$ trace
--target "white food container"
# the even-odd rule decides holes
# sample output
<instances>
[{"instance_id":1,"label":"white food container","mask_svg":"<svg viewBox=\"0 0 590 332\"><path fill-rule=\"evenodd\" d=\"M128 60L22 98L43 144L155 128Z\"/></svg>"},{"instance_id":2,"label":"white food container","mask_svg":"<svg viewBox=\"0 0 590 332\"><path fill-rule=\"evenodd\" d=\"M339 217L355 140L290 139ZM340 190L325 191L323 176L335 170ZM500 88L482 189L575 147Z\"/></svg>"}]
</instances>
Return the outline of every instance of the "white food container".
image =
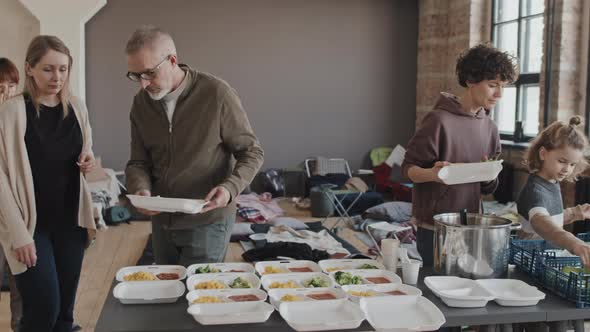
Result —
<instances>
[{"instance_id":1,"label":"white food container","mask_svg":"<svg viewBox=\"0 0 590 332\"><path fill-rule=\"evenodd\" d=\"M541 300L545 298L545 293L541 292L535 287L529 285L521 280L509 279L484 279L475 281L493 295L496 303L502 306L529 306L536 305Z\"/></svg>"},{"instance_id":2,"label":"white food container","mask_svg":"<svg viewBox=\"0 0 590 332\"><path fill-rule=\"evenodd\" d=\"M201 212L201 211L208 201L193 199L175 198L153 197L134 195L126 195L130 200L132 205L136 207L154 211L174 213L175 212L179 212L189 214L195 214Z\"/></svg>"},{"instance_id":3,"label":"white food container","mask_svg":"<svg viewBox=\"0 0 590 332\"><path fill-rule=\"evenodd\" d=\"M329 259L327 260L323 260L318 263L323 272L328 273L340 270L349 270L358 269L365 264L369 264L375 266L381 270L387 270L382 263L375 260L369 259Z\"/></svg>"},{"instance_id":4,"label":"white food container","mask_svg":"<svg viewBox=\"0 0 590 332\"><path fill-rule=\"evenodd\" d=\"M116 274L116 280L120 282L126 281L124 279L125 276L138 272L143 272L150 273L156 276L161 273L173 273L178 274L179 278L174 280L182 280L186 278L186 269L184 266L176 265L145 265L141 266L134 266L124 267L118 270ZM128 282L140 282L140 281L127 281Z\"/></svg>"},{"instance_id":5,"label":"white food container","mask_svg":"<svg viewBox=\"0 0 590 332\"><path fill-rule=\"evenodd\" d=\"M235 279L239 277L247 281L252 285L252 289L256 289L260 288L261 283L259 278L255 274L251 273L210 273L206 274L196 274L189 277L186 282L187 288L189 291L196 290L195 286L201 282L214 281L218 281L224 284L226 289L231 289L230 285Z\"/></svg>"},{"instance_id":6,"label":"white food container","mask_svg":"<svg viewBox=\"0 0 590 332\"><path fill-rule=\"evenodd\" d=\"M223 303L232 302L249 302L266 301L267 297L267 293L262 290L258 288L256 289L222 289L200 290L192 290L187 293L186 298L190 306L192 302L198 298L204 296L211 296L219 298ZM240 296L243 295L254 295L259 299L256 301L236 301L229 298L232 296Z\"/></svg>"},{"instance_id":7,"label":"white food container","mask_svg":"<svg viewBox=\"0 0 590 332\"><path fill-rule=\"evenodd\" d=\"M421 296L384 296L382 297L363 298L360 303L360 306L365 315L367 320L376 331L398 332L405 331L436 331L446 322L445 318L441 311L430 301Z\"/></svg>"},{"instance_id":8,"label":"white food container","mask_svg":"<svg viewBox=\"0 0 590 332\"><path fill-rule=\"evenodd\" d=\"M376 294L371 297L392 296L405 296L401 295L386 294L389 292L398 291L402 292L406 295L413 296L422 296L422 291L415 287L409 285L401 284L366 284L362 285L353 285L341 286L343 291L345 292L350 300L356 303L360 303L360 300L366 297L353 295L349 292L371 292Z\"/></svg>"},{"instance_id":9,"label":"white food container","mask_svg":"<svg viewBox=\"0 0 590 332\"><path fill-rule=\"evenodd\" d=\"M334 283L332 279L325 274L320 272L309 272L305 273L295 273L275 274L271 274L263 275L261 278L262 287L267 291L271 290L270 285L275 282L285 283L291 281L292 281L298 286L293 288L309 288L304 286L304 283L314 278L319 278L326 282L327 287L334 287Z\"/></svg>"},{"instance_id":10,"label":"white food container","mask_svg":"<svg viewBox=\"0 0 590 332\"><path fill-rule=\"evenodd\" d=\"M263 261L255 263L255 269L257 273L261 276L266 274L289 273L295 273L318 272L322 272L322 271L318 264L312 261L304 260L284 260L282 261ZM270 273L265 272L266 267L271 268L276 272ZM297 269L307 269L307 271L297 271Z\"/></svg>"},{"instance_id":11,"label":"white food container","mask_svg":"<svg viewBox=\"0 0 590 332\"><path fill-rule=\"evenodd\" d=\"M299 289L272 289L268 291L268 296L271 304L278 310L281 303L290 301L282 301L283 296L288 295L292 295L297 297L301 299L301 301L325 301L329 299L314 299L313 296L315 294L325 294L327 293L331 295L336 299L346 299L347 295L342 289L332 288L301 288Z\"/></svg>"},{"instance_id":12,"label":"white food container","mask_svg":"<svg viewBox=\"0 0 590 332\"><path fill-rule=\"evenodd\" d=\"M354 276L360 276L362 279L362 284L377 284L381 285L388 284L402 284L402 280L398 275L391 271L383 270L344 270L340 271L335 271L330 273L329 275L336 285L343 286L337 282L335 277L336 273L340 272L344 272L349 273ZM370 278L384 278L389 280L391 282L385 283L377 283L370 280Z\"/></svg>"},{"instance_id":13,"label":"white food container","mask_svg":"<svg viewBox=\"0 0 590 332\"><path fill-rule=\"evenodd\" d=\"M253 265L248 263L203 263L201 264L194 264L190 265L187 269L187 275L191 276L198 273L194 272L199 268L208 266L215 269L221 271L217 273L254 273L255 271Z\"/></svg>"},{"instance_id":14,"label":"white food container","mask_svg":"<svg viewBox=\"0 0 590 332\"><path fill-rule=\"evenodd\" d=\"M128 282L122 282L116 285L113 291L113 296L119 300L122 304L145 304L168 303L172 303L176 302L178 298L184 294L185 288L184 284L180 281L170 280L165 281Z\"/></svg>"},{"instance_id":15,"label":"white food container","mask_svg":"<svg viewBox=\"0 0 590 332\"><path fill-rule=\"evenodd\" d=\"M439 171L438 176L445 184L450 185L481 182L486 182L496 179L502 168L502 164L503 160L495 160L497 161L492 161L473 163L454 164L444 167Z\"/></svg>"},{"instance_id":16,"label":"white food container","mask_svg":"<svg viewBox=\"0 0 590 332\"><path fill-rule=\"evenodd\" d=\"M260 301L258 302L238 302L218 304L192 304L187 310L188 314L192 316L196 321L202 325L238 324L253 323L261 323L267 321L274 310L273 306L265 302Z\"/></svg>"},{"instance_id":17,"label":"white food container","mask_svg":"<svg viewBox=\"0 0 590 332\"><path fill-rule=\"evenodd\" d=\"M354 329L359 327L365 316L358 305L344 299L332 300L304 302L284 302L280 305L279 310L280 314L290 327L297 331L314 331Z\"/></svg>"},{"instance_id":18,"label":"white food container","mask_svg":"<svg viewBox=\"0 0 590 332\"><path fill-rule=\"evenodd\" d=\"M494 296L474 280L450 276L432 276L424 278L424 282L428 288L446 304L451 307L469 308L478 307L483 307L490 301L494 299Z\"/></svg>"}]
</instances>

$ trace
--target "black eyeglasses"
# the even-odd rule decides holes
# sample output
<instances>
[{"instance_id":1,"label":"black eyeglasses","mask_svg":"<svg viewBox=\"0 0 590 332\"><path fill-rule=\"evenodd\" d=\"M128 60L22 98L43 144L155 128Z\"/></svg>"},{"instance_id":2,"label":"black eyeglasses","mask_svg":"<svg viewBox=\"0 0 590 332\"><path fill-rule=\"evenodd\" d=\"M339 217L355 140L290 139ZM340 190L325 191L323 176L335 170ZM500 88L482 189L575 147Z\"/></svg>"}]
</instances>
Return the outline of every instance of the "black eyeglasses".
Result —
<instances>
[{"instance_id":1,"label":"black eyeglasses","mask_svg":"<svg viewBox=\"0 0 590 332\"><path fill-rule=\"evenodd\" d=\"M136 82L140 82L142 80L152 80L156 78L157 76L157 71L166 61L170 59L172 55L168 55L156 66L153 68L140 73L131 72L127 72L126 76L132 81Z\"/></svg>"}]
</instances>

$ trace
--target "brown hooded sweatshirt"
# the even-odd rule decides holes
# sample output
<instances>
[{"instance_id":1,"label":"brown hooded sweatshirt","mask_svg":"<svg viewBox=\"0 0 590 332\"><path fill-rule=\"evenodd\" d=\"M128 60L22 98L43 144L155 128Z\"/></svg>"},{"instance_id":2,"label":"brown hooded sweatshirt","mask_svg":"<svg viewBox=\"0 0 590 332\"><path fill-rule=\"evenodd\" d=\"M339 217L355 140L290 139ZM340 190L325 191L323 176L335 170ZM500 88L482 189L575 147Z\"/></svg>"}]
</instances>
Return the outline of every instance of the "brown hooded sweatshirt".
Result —
<instances>
[{"instance_id":1,"label":"brown hooded sweatshirt","mask_svg":"<svg viewBox=\"0 0 590 332\"><path fill-rule=\"evenodd\" d=\"M414 165L424 168L432 168L437 161L447 161L451 163L461 163L480 162L485 157L493 157L500 153L501 147L497 126L487 115L483 108L475 114L463 111L456 96L446 93L442 93L433 110L425 116L420 127L409 142L403 165L403 173L407 177L409 168ZM431 228L434 222L432 218L435 214L458 212L464 208L469 212L476 213L480 211L481 194L490 194L497 188L497 179L488 183L473 183L448 186L439 182L414 183L412 199L413 207L413 215L420 227Z\"/></svg>"}]
</instances>

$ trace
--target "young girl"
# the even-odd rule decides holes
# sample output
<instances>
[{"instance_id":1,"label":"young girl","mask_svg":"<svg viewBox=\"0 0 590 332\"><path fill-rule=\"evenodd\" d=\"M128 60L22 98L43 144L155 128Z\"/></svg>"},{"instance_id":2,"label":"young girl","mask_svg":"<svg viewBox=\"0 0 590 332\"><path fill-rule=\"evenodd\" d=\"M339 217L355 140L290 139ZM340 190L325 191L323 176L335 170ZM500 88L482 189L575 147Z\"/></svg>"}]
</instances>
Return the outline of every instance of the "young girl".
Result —
<instances>
[{"instance_id":1,"label":"young girl","mask_svg":"<svg viewBox=\"0 0 590 332\"><path fill-rule=\"evenodd\" d=\"M581 117L573 116L568 123L560 121L553 123L544 130L531 142L531 146L525 157L528 166L531 173L517 201L518 210L523 227L518 236L524 239L535 239L542 238L559 247L563 248L580 257L585 267L590 265L590 246L563 229L563 225L569 224L579 220L590 219L590 204L580 205L563 210L562 199L559 182L564 181L574 181L579 174L585 170L588 165L583 155L588 146L588 141L581 129Z\"/></svg>"}]
</instances>

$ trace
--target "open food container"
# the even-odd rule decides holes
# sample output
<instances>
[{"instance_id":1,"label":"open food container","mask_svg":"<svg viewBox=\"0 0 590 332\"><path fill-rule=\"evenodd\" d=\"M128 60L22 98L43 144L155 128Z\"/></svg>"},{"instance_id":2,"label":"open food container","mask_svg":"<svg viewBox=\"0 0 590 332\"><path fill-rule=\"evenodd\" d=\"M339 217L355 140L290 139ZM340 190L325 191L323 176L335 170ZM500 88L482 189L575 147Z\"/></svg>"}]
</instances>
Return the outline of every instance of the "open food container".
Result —
<instances>
[{"instance_id":1,"label":"open food container","mask_svg":"<svg viewBox=\"0 0 590 332\"><path fill-rule=\"evenodd\" d=\"M337 300L294 302L284 302L280 305L279 310L280 314L290 327L297 331L313 331L336 330L354 329L359 327L365 317L359 306L345 299L337 299Z\"/></svg>"},{"instance_id":2,"label":"open food container","mask_svg":"<svg viewBox=\"0 0 590 332\"><path fill-rule=\"evenodd\" d=\"M541 300L545 299L545 294L534 287L520 280L510 279L486 279L475 281L494 296L494 301L501 306L529 306L536 305Z\"/></svg>"},{"instance_id":3,"label":"open food container","mask_svg":"<svg viewBox=\"0 0 590 332\"><path fill-rule=\"evenodd\" d=\"M385 270L343 270L341 271L335 271L330 273L330 277L336 285L342 286L349 285L376 284L403 284L399 276L393 272Z\"/></svg>"},{"instance_id":4,"label":"open food container","mask_svg":"<svg viewBox=\"0 0 590 332\"><path fill-rule=\"evenodd\" d=\"M386 270L383 264L375 260L369 259L329 259L327 260L323 260L318 263L323 272L330 273L336 271L344 270L365 269L375 269Z\"/></svg>"},{"instance_id":5,"label":"open food container","mask_svg":"<svg viewBox=\"0 0 590 332\"><path fill-rule=\"evenodd\" d=\"M191 276L195 274L214 273L254 273L255 271L253 265L248 263L203 263L199 264L194 264L190 265L187 269L187 275Z\"/></svg>"},{"instance_id":6,"label":"open food container","mask_svg":"<svg viewBox=\"0 0 590 332\"><path fill-rule=\"evenodd\" d=\"M182 280L186 278L186 269L184 266L176 265L145 265L141 266L136 266L124 267L118 270L116 274L116 280L120 282L127 281L127 282L146 281L171 280Z\"/></svg>"},{"instance_id":7,"label":"open food container","mask_svg":"<svg viewBox=\"0 0 590 332\"><path fill-rule=\"evenodd\" d=\"M452 164L444 167L439 171L438 175L442 182L448 185L482 182L488 182L496 179L502 168L503 159L483 162L471 163Z\"/></svg>"},{"instance_id":8,"label":"open food container","mask_svg":"<svg viewBox=\"0 0 590 332\"><path fill-rule=\"evenodd\" d=\"M220 303L243 302L249 302L266 301L267 297L267 293L258 288L256 289L221 289L199 290L191 290L186 296L189 305L201 303Z\"/></svg>"},{"instance_id":9,"label":"open food container","mask_svg":"<svg viewBox=\"0 0 590 332\"><path fill-rule=\"evenodd\" d=\"M419 289L410 285L400 284L364 284L360 285L351 285L341 286L343 291L347 294L349 299L358 304L362 298L370 297L393 296L421 296L423 292Z\"/></svg>"},{"instance_id":10,"label":"open food container","mask_svg":"<svg viewBox=\"0 0 590 332\"><path fill-rule=\"evenodd\" d=\"M255 302L240 302L216 304L207 303L190 305L187 311L199 324L204 325L239 324L252 323L261 323L267 321L274 310L274 306L262 301Z\"/></svg>"},{"instance_id":11,"label":"open food container","mask_svg":"<svg viewBox=\"0 0 590 332\"><path fill-rule=\"evenodd\" d=\"M255 270L260 276L268 274L289 273L321 272L322 271L318 264L312 261L306 260L285 260L281 261L262 261L255 264Z\"/></svg>"},{"instance_id":12,"label":"open food container","mask_svg":"<svg viewBox=\"0 0 590 332\"><path fill-rule=\"evenodd\" d=\"M255 289L260 288L260 280L254 273L211 273L207 274L196 274L189 277L186 282L188 291L207 289Z\"/></svg>"},{"instance_id":13,"label":"open food container","mask_svg":"<svg viewBox=\"0 0 590 332\"><path fill-rule=\"evenodd\" d=\"M494 299L494 295L493 295L478 283L474 280L449 276L431 276L424 279L425 285L438 297L447 305L451 307L469 308L478 307L484 307L490 301Z\"/></svg>"},{"instance_id":14,"label":"open food container","mask_svg":"<svg viewBox=\"0 0 590 332\"><path fill-rule=\"evenodd\" d=\"M281 303L286 302L309 301L334 300L337 299L347 299L347 294L342 289L332 288L302 288L300 289L272 289L268 291L268 296L271 304L278 310Z\"/></svg>"},{"instance_id":15,"label":"open food container","mask_svg":"<svg viewBox=\"0 0 590 332\"><path fill-rule=\"evenodd\" d=\"M334 287L334 283L332 279L325 274L320 272L304 272L300 273L270 274L261 276L262 287L268 291L277 288L319 288Z\"/></svg>"},{"instance_id":16,"label":"open food container","mask_svg":"<svg viewBox=\"0 0 590 332\"><path fill-rule=\"evenodd\" d=\"M174 198L154 197L135 195L126 195L130 200L132 205L136 207L153 211L174 213L175 212L190 214L195 214L201 212L203 208L207 203L207 201L194 199Z\"/></svg>"},{"instance_id":17,"label":"open food container","mask_svg":"<svg viewBox=\"0 0 590 332\"><path fill-rule=\"evenodd\" d=\"M185 290L185 286L181 281L173 280L167 280L165 281L126 282L118 283L113 290L113 296L119 300L122 304L146 304L169 303L173 303L177 301L179 297L183 295Z\"/></svg>"},{"instance_id":18,"label":"open food container","mask_svg":"<svg viewBox=\"0 0 590 332\"><path fill-rule=\"evenodd\" d=\"M432 302L421 296L384 296L380 297L365 298L361 299L360 306L365 315L368 322L376 331L398 332L405 331L437 331L446 321L443 314Z\"/></svg>"}]
</instances>

